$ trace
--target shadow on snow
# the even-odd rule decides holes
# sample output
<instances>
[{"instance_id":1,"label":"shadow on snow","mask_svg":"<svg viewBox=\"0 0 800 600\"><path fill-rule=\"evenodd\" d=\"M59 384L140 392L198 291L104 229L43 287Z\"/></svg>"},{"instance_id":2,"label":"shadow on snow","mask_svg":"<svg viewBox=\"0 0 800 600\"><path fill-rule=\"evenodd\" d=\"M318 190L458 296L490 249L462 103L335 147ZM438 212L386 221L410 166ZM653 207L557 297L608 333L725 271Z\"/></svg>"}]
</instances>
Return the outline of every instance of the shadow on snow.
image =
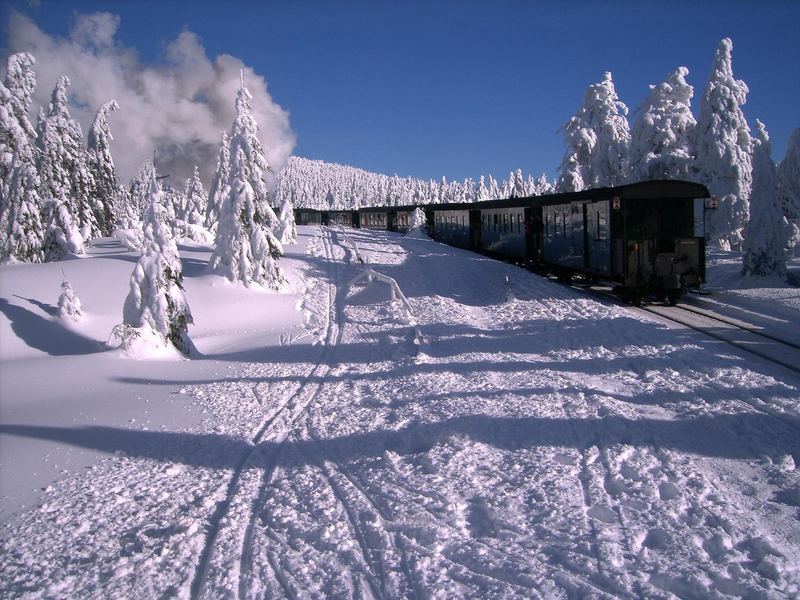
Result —
<instances>
[{"instance_id":1,"label":"shadow on snow","mask_svg":"<svg viewBox=\"0 0 800 600\"><path fill-rule=\"evenodd\" d=\"M582 449L592 446L607 447L618 444L673 450L701 456L731 459L752 459L775 453L800 456L800 441L795 434L775 435L775 418L758 413L739 413L669 421L654 419L630 420L616 415L597 419L527 417L519 418L472 415L453 418L434 423L414 424L398 430L380 430L327 439L290 441L285 443L263 442L257 447L269 464L275 463L289 467L307 464L311 456L335 457L339 461L354 461L383 456L387 450L402 454L416 454L424 452L454 436L465 436L472 440L506 451L544 447L562 447ZM130 457L216 469L232 469L241 464L243 454L256 448L245 440L224 435L132 430L112 427L84 427L78 428L7 424L0 426L0 433L52 441L109 453L121 453ZM759 437L746 444L742 443L742 432Z\"/></svg>"}]
</instances>

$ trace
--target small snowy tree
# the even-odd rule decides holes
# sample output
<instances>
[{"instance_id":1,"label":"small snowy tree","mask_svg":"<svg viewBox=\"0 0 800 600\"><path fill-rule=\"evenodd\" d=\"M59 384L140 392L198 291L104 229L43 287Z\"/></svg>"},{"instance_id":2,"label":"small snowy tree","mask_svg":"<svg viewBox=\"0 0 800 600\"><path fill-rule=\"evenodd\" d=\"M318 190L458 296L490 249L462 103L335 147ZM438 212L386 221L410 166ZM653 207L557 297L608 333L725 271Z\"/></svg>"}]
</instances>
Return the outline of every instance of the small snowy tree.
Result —
<instances>
[{"instance_id":1,"label":"small snowy tree","mask_svg":"<svg viewBox=\"0 0 800 600\"><path fill-rule=\"evenodd\" d=\"M563 192L579 191L587 187L592 188L614 186L624 182L630 139L630 132L626 116L628 111L626 105L617 96L610 72L606 72L602 81L588 87L583 104L576 114L562 127L566 148L559 171L558 191Z\"/></svg>"},{"instance_id":2,"label":"small snowy tree","mask_svg":"<svg viewBox=\"0 0 800 600\"><path fill-rule=\"evenodd\" d=\"M45 261L53 261L60 260L69 253L78 254L83 254L84 241L63 196L59 198L53 198L46 201L45 206L45 231L43 247Z\"/></svg>"},{"instance_id":3,"label":"small snowy tree","mask_svg":"<svg viewBox=\"0 0 800 600\"><path fill-rule=\"evenodd\" d=\"M637 110L631 133L631 145L629 159L629 180L633 182L657 179L685 179L689 177L693 159L691 147L696 123L690 107L693 89L684 79L689 70L685 67L678 67L665 81L658 85L650 85L650 95Z\"/></svg>"},{"instance_id":4,"label":"small snowy tree","mask_svg":"<svg viewBox=\"0 0 800 600\"><path fill-rule=\"evenodd\" d=\"M424 231L426 227L427 221L425 213L420 207L416 207L412 215L409 232L414 231Z\"/></svg>"},{"instance_id":5,"label":"small snowy tree","mask_svg":"<svg viewBox=\"0 0 800 600\"><path fill-rule=\"evenodd\" d=\"M732 42L728 37L720 41L717 49L710 78L700 102L700 113L695 131L695 163L696 179L707 186L712 194L717 196L719 204L716 210L709 213L706 225L707 240L723 249L737 249L741 246L742 230L747 222L749 213L748 205L752 178L752 141L749 128L741 106L745 104L748 88L744 81L734 79L732 68Z\"/></svg>"},{"instance_id":6,"label":"small snowy tree","mask_svg":"<svg viewBox=\"0 0 800 600\"><path fill-rule=\"evenodd\" d=\"M185 208L182 218L189 224L200 225L203 221L203 216L206 211L206 206L208 201L200 179L198 167L195 166L192 178L187 179L184 190Z\"/></svg>"},{"instance_id":7,"label":"small snowy tree","mask_svg":"<svg viewBox=\"0 0 800 600\"><path fill-rule=\"evenodd\" d=\"M229 185L230 191L222 208L216 236L216 248L210 260L211 268L232 281L239 281L248 287L254 282L269 288L278 289L284 285L285 279L278 266L277 261L282 254L281 244L268 229L257 221L256 196L249 181L247 158L243 147L238 147L234 158Z\"/></svg>"},{"instance_id":8,"label":"small snowy tree","mask_svg":"<svg viewBox=\"0 0 800 600\"><path fill-rule=\"evenodd\" d=\"M786 255L788 224L781 208L778 193L778 185L775 167L771 157L771 144L765 126L757 120L757 137L754 143L752 191L750 197L750 219L744 230L744 240L743 274L760 276L775 275L781 278L786 278Z\"/></svg>"},{"instance_id":9,"label":"small snowy tree","mask_svg":"<svg viewBox=\"0 0 800 600\"><path fill-rule=\"evenodd\" d=\"M279 217L279 225L278 227L279 239L282 244L291 244L296 242L297 238L296 224L294 216L294 212L292 204L288 196L285 196L281 203Z\"/></svg>"},{"instance_id":10,"label":"small snowy tree","mask_svg":"<svg viewBox=\"0 0 800 600\"><path fill-rule=\"evenodd\" d=\"M149 202L146 214L144 233L144 251L137 264L130 279L130 290L123 307L123 325L138 329L142 334L142 339L156 339L163 344L171 344L181 352L188 355L194 348L188 333L188 325L194 322L184 293L182 269L177 248L169 227L165 222L162 194L153 168L151 172Z\"/></svg>"},{"instance_id":11,"label":"small snowy tree","mask_svg":"<svg viewBox=\"0 0 800 600\"><path fill-rule=\"evenodd\" d=\"M57 305L57 313L60 318L75 321L79 321L83 314L81 303L68 280L64 278L61 285L62 291L59 297Z\"/></svg>"},{"instance_id":12,"label":"small snowy tree","mask_svg":"<svg viewBox=\"0 0 800 600\"><path fill-rule=\"evenodd\" d=\"M117 182L114 164L110 149L110 143L113 139L108 122L109 113L119 110L119 106L116 100L110 100L101 106L96 115L88 134L88 161L94 184L93 194L94 198L95 219L103 235L110 235L116 222L115 203L117 192Z\"/></svg>"},{"instance_id":13,"label":"small snowy tree","mask_svg":"<svg viewBox=\"0 0 800 600\"><path fill-rule=\"evenodd\" d=\"M219 220L221 207L228 193L227 185L230 177L230 144L227 132L223 131L221 137L218 149L217 166L210 190L205 217L205 227L211 231L216 226Z\"/></svg>"}]
</instances>

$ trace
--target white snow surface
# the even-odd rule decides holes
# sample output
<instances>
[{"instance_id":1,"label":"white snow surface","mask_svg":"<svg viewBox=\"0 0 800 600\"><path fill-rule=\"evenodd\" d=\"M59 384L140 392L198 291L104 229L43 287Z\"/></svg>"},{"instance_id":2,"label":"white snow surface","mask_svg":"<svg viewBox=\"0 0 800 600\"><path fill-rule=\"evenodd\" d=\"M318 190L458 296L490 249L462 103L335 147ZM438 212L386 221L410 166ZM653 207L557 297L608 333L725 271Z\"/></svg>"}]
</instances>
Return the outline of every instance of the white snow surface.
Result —
<instances>
[{"instance_id":1,"label":"white snow surface","mask_svg":"<svg viewBox=\"0 0 800 600\"><path fill-rule=\"evenodd\" d=\"M788 598L800 595L800 413L800 375L690 330L666 326L624 307L604 303L525 271L418 236L298 227L298 244L286 246L281 264L292 289L282 293L248 289L207 272L210 247L181 244L185 288L196 322L189 332L203 358L131 361L103 344L118 322L136 256L112 238L93 242L85 257L57 263L0 266L0 440L2 503L0 597L56 597L307 597ZM800 323L798 289L764 280L744 285L728 266L729 252L710 260L710 295L698 298L786 322L785 331ZM73 327L53 318L63 269L82 301L85 317ZM381 278L363 278L353 248ZM396 282L410 309L401 309L387 281Z\"/></svg>"}]
</instances>

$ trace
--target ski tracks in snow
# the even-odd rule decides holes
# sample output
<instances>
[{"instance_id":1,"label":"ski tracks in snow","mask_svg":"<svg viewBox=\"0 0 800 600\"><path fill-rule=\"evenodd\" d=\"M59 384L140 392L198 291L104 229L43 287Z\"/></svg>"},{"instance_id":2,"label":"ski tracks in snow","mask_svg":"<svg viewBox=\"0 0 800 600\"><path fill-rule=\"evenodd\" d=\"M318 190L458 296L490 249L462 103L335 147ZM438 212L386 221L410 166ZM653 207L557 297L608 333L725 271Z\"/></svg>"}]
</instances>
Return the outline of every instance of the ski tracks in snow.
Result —
<instances>
[{"instance_id":1,"label":"ski tracks in snow","mask_svg":"<svg viewBox=\"0 0 800 600\"><path fill-rule=\"evenodd\" d=\"M191 587L191 598L213 597L232 597L235 589L241 598L247 595L248 572L251 566L253 530L258 510L263 503L284 448L292 433L294 427L318 395L325 377L332 367L331 354L339 338L338 309L336 305L338 267L334 257L329 233L323 232L320 238L327 277L327 305L323 315L312 315L324 322L323 349L318 360L292 393L268 416L250 441L252 446L232 474L225 497L219 504L209 523L207 539L200 558ZM258 383L253 383L254 394L259 398ZM276 578L281 581L280 573L276 572Z\"/></svg>"}]
</instances>

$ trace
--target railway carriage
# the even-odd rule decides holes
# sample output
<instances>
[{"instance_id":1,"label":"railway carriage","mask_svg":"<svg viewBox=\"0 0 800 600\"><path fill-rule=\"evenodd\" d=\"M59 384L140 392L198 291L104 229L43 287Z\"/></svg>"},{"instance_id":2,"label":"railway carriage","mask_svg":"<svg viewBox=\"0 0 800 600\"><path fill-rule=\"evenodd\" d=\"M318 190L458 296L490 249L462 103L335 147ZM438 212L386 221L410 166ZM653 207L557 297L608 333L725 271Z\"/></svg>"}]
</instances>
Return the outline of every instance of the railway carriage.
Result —
<instances>
[{"instance_id":1,"label":"railway carriage","mask_svg":"<svg viewBox=\"0 0 800 600\"><path fill-rule=\"evenodd\" d=\"M321 225L323 222L323 212L315 209L296 208L294 211L295 221L297 225Z\"/></svg>"},{"instance_id":2,"label":"railway carriage","mask_svg":"<svg viewBox=\"0 0 800 600\"><path fill-rule=\"evenodd\" d=\"M415 206L407 207L403 207L365 207L358 210L363 228L378 229L401 232L409 231Z\"/></svg>"},{"instance_id":3,"label":"railway carriage","mask_svg":"<svg viewBox=\"0 0 800 600\"><path fill-rule=\"evenodd\" d=\"M659 180L577 192L471 203L426 205L421 207L426 213L429 236L438 241L516 262L552 274L567 282L575 275L612 282L625 299L637 303L647 294L675 303L688 288L699 286L705 279L705 212L709 194L706 186L684 181ZM339 211L323 211L322 224L333 216L335 222L356 227L396 231L408 230L415 207L369 207L352 212L349 223L340 221Z\"/></svg>"},{"instance_id":4,"label":"railway carriage","mask_svg":"<svg viewBox=\"0 0 800 600\"><path fill-rule=\"evenodd\" d=\"M332 226L336 225L351 228L358 228L360 224L359 221L359 212L354 210L335 210L333 211L327 211L328 218L327 219L327 224Z\"/></svg>"}]
</instances>

